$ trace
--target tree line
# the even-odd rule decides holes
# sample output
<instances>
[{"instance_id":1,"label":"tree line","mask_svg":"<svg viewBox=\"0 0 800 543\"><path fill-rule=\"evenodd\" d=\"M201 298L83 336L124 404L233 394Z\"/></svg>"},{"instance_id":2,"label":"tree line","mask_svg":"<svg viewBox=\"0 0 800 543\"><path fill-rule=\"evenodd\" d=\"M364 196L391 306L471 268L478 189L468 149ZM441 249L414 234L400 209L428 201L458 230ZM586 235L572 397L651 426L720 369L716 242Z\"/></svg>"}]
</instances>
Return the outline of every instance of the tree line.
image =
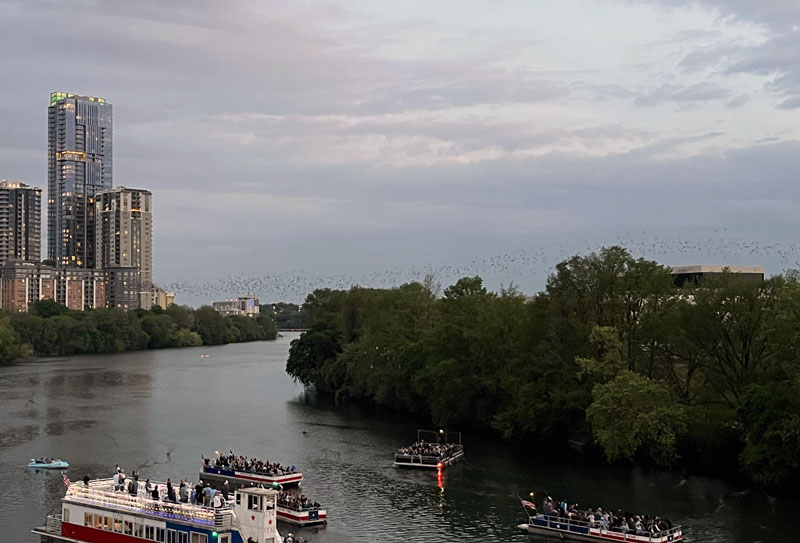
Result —
<instances>
[{"instance_id":1,"label":"tree line","mask_svg":"<svg viewBox=\"0 0 800 543\"><path fill-rule=\"evenodd\" d=\"M0 314L0 363L9 363L19 358L31 356L58 356L97 353L111 354L125 351L208 345L275 339L277 332L274 322L267 316L256 317L232 316L223 317L209 306L193 309L186 306L173 305L164 310L157 306L151 310L92 309L74 311L52 300L41 300L31 304L28 313Z\"/></svg>"},{"instance_id":2,"label":"tree line","mask_svg":"<svg viewBox=\"0 0 800 543\"><path fill-rule=\"evenodd\" d=\"M742 473L762 484L783 485L800 480L800 281L794 271L759 282L745 282L731 272L693 286L675 287L669 269L651 260L635 259L622 247L612 247L587 255L577 255L557 264L543 291L529 301L512 286L497 293L487 291L479 277L464 277L442 291L432 278L390 289L315 290L305 301L310 330L292 343L286 372L305 385L334 396L338 402L362 402L425 415L436 425L493 431L507 439L556 446L571 443L602 451L610 461L644 459L666 466L678 464L714 467L729 474Z\"/></svg>"}]
</instances>

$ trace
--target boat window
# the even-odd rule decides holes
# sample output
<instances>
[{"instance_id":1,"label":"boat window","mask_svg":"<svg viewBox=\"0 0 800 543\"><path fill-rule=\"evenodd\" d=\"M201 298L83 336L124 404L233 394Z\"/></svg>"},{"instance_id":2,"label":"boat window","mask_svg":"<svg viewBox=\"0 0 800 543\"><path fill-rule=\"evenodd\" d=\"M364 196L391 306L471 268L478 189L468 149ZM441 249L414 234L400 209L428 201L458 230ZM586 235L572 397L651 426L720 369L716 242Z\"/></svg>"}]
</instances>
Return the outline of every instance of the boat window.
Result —
<instances>
[{"instance_id":1,"label":"boat window","mask_svg":"<svg viewBox=\"0 0 800 543\"><path fill-rule=\"evenodd\" d=\"M114 531L120 533L122 533L122 520L115 517L114 522Z\"/></svg>"},{"instance_id":2,"label":"boat window","mask_svg":"<svg viewBox=\"0 0 800 543\"><path fill-rule=\"evenodd\" d=\"M155 540L163 543L165 538L165 529L163 528L157 527L156 530Z\"/></svg>"},{"instance_id":3,"label":"boat window","mask_svg":"<svg viewBox=\"0 0 800 543\"><path fill-rule=\"evenodd\" d=\"M241 494L237 493L235 497L236 499L236 503L238 506L241 502Z\"/></svg>"},{"instance_id":4,"label":"boat window","mask_svg":"<svg viewBox=\"0 0 800 543\"><path fill-rule=\"evenodd\" d=\"M97 529L102 529L103 527L102 515L95 514L94 517L94 527Z\"/></svg>"},{"instance_id":5,"label":"boat window","mask_svg":"<svg viewBox=\"0 0 800 543\"><path fill-rule=\"evenodd\" d=\"M219 543L230 543L230 534L224 534L219 536Z\"/></svg>"},{"instance_id":6,"label":"boat window","mask_svg":"<svg viewBox=\"0 0 800 543\"><path fill-rule=\"evenodd\" d=\"M178 543L177 532L176 530L172 529L168 529L166 533L166 543Z\"/></svg>"},{"instance_id":7,"label":"boat window","mask_svg":"<svg viewBox=\"0 0 800 543\"><path fill-rule=\"evenodd\" d=\"M143 536L143 532L144 526L142 521L137 520L134 524L134 537L142 538Z\"/></svg>"},{"instance_id":8,"label":"boat window","mask_svg":"<svg viewBox=\"0 0 800 543\"><path fill-rule=\"evenodd\" d=\"M189 543L189 534L186 532L179 532L179 542L177 543Z\"/></svg>"},{"instance_id":9,"label":"boat window","mask_svg":"<svg viewBox=\"0 0 800 543\"><path fill-rule=\"evenodd\" d=\"M207 535L194 532L192 532L191 535L191 543L207 543Z\"/></svg>"},{"instance_id":10,"label":"boat window","mask_svg":"<svg viewBox=\"0 0 800 543\"><path fill-rule=\"evenodd\" d=\"M112 519L111 517L103 517L104 522L103 523L103 529L108 531L112 531L113 528Z\"/></svg>"},{"instance_id":11,"label":"boat window","mask_svg":"<svg viewBox=\"0 0 800 543\"><path fill-rule=\"evenodd\" d=\"M248 509L260 511L262 508L260 504L259 496L248 495Z\"/></svg>"},{"instance_id":12,"label":"boat window","mask_svg":"<svg viewBox=\"0 0 800 543\"><path fill-rule=\"evenodd\" d=\"M155 526L145 525L145 531L144 529L145 539L155 540Z\"/></svg>"},{"instance_id":13,"label":"boat window","mask_svg":"<svg viewBox=\"0 0 800 543\"><path fill-rule=\"evenodd\" d=\"M92 514L90 513L84 513L84 526L92 527Z\"/></svg>"},{"instance_id":14,"label":"boat window","mask_svg":"<svg viewBox=\"0 0 800 543\"><path fill-rule=\"evenodd\" d=\"M124 520L124 531L123 533L127 535L132 535L133 533L133 522L131 521L126 520L125 522Z\"/></svg>"},{"instance_id":15,"label":"boat window","mask_svg":"<svg viewBox=\"0 0 800 543\"><path fill-rule=\"evenodd\" d=\"M67 522L68 523L70 519L70 512L69 508L65 507L63 509L62 516L63 522Z\"/></svg>"}]
</instances>

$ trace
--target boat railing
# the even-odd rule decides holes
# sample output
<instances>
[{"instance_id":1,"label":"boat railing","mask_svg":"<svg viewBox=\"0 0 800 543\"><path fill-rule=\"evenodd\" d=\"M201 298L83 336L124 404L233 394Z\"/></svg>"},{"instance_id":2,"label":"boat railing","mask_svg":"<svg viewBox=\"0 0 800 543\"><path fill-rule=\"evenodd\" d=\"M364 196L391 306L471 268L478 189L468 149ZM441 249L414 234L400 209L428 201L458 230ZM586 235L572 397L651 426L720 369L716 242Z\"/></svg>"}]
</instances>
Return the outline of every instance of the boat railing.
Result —
<instances>
[{"instance_id":1,"label":"boat railing","mask_svg":"<svg viewBox=\"0 0 800 543\"><path fill-rule=\"evenodd\" d=\"M414 455L402 453L395 453L395 462L399 462L412 464L431 465L437 465L442 459L439 455Z\"/></svg>"},{"instance_id":2,"label":"boat railing","mask_svg":"<svg viewBox=\"0 0 800 543\"><path fill-rule=\"evenodd\" d=\"M451 444L453 448L448 452L451 454L445 454L441 455L435 454L410 454L399 451L395 453L395 462L400 462L413 464L432 465L436 465L441 461L445 461L455 456L460 452L463 451L463 446L459 444Z\"/></svg>"},{"instance_id":3,"label":"boat railing","mask_svg":"<svg viewBox=\"0 0 800 543\"><path fill-rule=\"evenodd\" d=\"M289 505L284 503L278 502L276 506L298 512L319 511L325 508L322 506L313 506L297 507Z\"/></svg>"},{"instance_id":4,"label":"boat railing","mask_svg":"<svg viewBox=\"0 0 800 543\"><path fill-rule=\"evenodd\" d=\"M56 534L60 535L62 531L62 514L48 514L46 520L46 524L45 528L47 533Z\"/></svg>"},{"instance_id":5,"label":"boat railing","mask_svg":"<svg viewBox=\"0 0 800 543\"><path fill-rule=\"evenodd\" d=\"M264 471L248 470L237 468L230 466L210 464L209 465L203 464L203 471L206 472L214 473L214 470L220 471L244 473L252 475L256 475L266 477L279 477L300 474L299 470L291 471L277 471L276 473Z\"/></svg>"},{"instance_id":6,"label":"boat railing","mask_svg":"<svg viewBox=\"0 0 800 543\"><path fill-rule=\"evenodd\" d=\"M96 504L112 508L144 513L150 515L193 522L208 525L215 525L216 515L225 511L230 511L231 507L212 508L186 503L176 503L153 500L146 496L132 495L124 491L113 491L111 478L103 480L95 480L88 486L78 483L70 485L67 495L68 499Z\"/></svg>"},{"instance_id":7,"label":"boat railing","mask_svg":"<svg viewBox=\"0 0 800 543\"><path fill-rule=\"evenodd\" d=\"M603 533L608 533L621 534L624 541L635 541L653 543L657 543L678 540L674 537L677 535L682 535L682 530L680 525L664 530L657 532L650 532L631 530L626 528L616 527L603 528L602 524L596 521L594 522L566 517L540 514L533 516L529 516L529 523L535 524L533 520L546 521L548 528L565 531L574 531L573 528L590 529L599 529Z\"/></svg>"}]
</instances>

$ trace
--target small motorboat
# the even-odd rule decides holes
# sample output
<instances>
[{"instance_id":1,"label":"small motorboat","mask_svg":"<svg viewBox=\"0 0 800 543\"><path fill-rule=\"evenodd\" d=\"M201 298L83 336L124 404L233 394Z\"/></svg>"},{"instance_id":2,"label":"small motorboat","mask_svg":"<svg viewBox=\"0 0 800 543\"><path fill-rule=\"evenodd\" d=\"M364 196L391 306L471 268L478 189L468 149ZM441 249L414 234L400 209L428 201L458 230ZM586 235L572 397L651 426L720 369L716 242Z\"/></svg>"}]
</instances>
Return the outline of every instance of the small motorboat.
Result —
<instances>
[{"instance_id":1,"label":"small motorboat","mask_svg":"<svg viewBox=\"0 0 800 543\"><path fill-rule=\"evenodd\" d=\"M28 466L29 468L42 469L65 469L69 467L69 463L60 459L48 458L41 458L37 459L30 459Z\"/></svg>"}]
</instances>

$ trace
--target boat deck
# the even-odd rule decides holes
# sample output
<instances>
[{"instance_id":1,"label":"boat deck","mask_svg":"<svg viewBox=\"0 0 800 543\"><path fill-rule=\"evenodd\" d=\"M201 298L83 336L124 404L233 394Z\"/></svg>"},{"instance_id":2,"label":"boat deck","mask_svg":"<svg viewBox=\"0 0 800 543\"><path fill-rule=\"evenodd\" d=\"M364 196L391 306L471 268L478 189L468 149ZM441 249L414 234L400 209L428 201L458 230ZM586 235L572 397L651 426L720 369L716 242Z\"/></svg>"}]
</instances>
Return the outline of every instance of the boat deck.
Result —
<instances>
[{"instance_id":1,"label":"boat deck","mask_svg":"<svg viewBox=\"0 0 800 543\"><path fill-rule=\"evenodd\" d=\"M64 499L68 501L112 509L139 513L209 526L221 523L230 526L230 518L233 514L231 506L215 508L188 503L177 503L153 500L150 496L145 495L144 488L140 481L140 492L136 495L132 495L125 491L114 490L113 479L99 479L90 481L88 486L81 482L71 483ZM150 481L153 485L158 487L166 492L166 482L160 482Z\"/></svg>"}]
</instances>

